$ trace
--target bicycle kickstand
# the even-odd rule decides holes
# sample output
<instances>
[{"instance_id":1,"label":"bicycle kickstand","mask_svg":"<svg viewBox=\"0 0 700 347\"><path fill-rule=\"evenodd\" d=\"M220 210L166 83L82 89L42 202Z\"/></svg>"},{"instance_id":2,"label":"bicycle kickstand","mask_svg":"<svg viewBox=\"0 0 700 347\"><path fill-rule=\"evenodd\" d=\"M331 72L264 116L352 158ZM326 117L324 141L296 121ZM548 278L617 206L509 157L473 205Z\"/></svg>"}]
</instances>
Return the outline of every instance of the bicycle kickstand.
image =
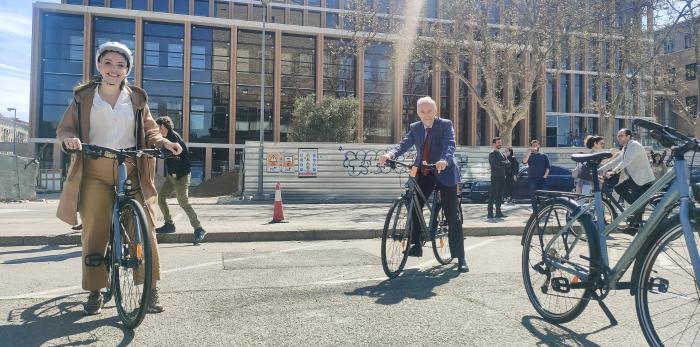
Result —
<instances>
[{"instance_id":1,"label":"bicycle kickstand","mask_svg":"<svg viewBox=\"0 0 700 347\"><path fill-rule=\"evenodd\" d=\"M618 321L615 318L610 310L604 302L603 300L599 299L600 300L596 300L604 313L609 320L611 324L611 326L615 326L618 325Z\"/></svg>"}]
</instances>

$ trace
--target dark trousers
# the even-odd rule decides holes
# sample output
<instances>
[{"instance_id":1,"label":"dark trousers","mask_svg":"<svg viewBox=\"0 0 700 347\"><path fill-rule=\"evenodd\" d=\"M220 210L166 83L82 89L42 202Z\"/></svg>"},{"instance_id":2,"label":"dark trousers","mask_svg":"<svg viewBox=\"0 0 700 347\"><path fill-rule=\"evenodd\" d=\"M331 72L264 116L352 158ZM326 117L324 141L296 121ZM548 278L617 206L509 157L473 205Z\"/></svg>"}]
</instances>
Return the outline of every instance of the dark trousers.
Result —
<instances>
[{"instance_id":1,"label":"dark trousers","mask_svg":"<svg viewBox=\"0 0 700 347\"><path fill-rule=\"evenodd\" d=\"M533 212L534 213L537 209L537 200L535 196L535 191L539 190L543 190L545 187L545 178L541 177L536 178L534 177L529 177L528 182L529 190Z\"/></svg>"},{"instance_id":2,"label":"dark trousers","mask_svg":"<svg viewBox=\"0 0 700 347\"><path fill-rule=\"evenodd\" d=\"M506 176L505 180L505 184L503 196L504 199L508 198L512 198L513 194L514 180L514 175L510 174Z\"/></svg>"},{"instance_id":3,"label":"dark trousers","mask_svg":"<svg viewBox=\"0 0 700 347\"><path fill-rule=\"evenodd\" d=\"M613 188L617 193L630 205L640 197L651 185L651 183L641 186L637 185L630 177ZM641 216L644 211L645 210L641 209L639 211L630 216L630 224L638 224L641 220Z\"/></svg>"},{"instance_id":4,"label":"dark trousers","mask_svg":"<svg viewBox=\"0 0 700 347\"><path fill-rule=\"evenodd\" d=\"M420 190L427 200L437 184L441 199L441 207L444 211L448 224L448 233L450 252L453 257L460 258L464 258L464 239L461 220L459 220L458 209L462 206L458 206L457 191L457 185L448 187L443 185L437 181L432 173L424 177L419 171L416 178ZM412 239L414 244L420 245L420 235L421 229L418 217L414 215L412 223ZM418 198L421 212L425 203L419 196ZM425 223L429 224L430 220Z\"/></svg>"},{"instance_id":5,"label":"dark trousers","mask_svg":"<svg viewBox=\"0 0 700 347\"><path fill-rule=\"evenodd\" d=\"M501 214L501 206L503 198L503 193L506 181L505 177L495 177L491 176L491 184L489 190L489 197L488 204L487 208L489 216L493 216L493 206L495 205L497 214Z\"/></svg>"}]
</instances>

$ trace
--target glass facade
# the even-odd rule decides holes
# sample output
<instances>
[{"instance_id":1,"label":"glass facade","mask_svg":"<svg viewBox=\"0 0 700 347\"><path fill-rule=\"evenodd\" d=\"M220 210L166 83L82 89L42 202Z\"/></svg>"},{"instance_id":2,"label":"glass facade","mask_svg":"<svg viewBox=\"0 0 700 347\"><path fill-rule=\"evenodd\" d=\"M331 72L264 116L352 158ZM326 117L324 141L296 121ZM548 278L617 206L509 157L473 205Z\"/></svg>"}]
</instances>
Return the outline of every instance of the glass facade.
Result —
<instances>
[{"instance_id":1,"label":"glass facade","mask_svg":"<svg viewBox=\"0 0 700 347\"><path fill-rule=\"evenodd\" d=\"M110 7L113 8L120 8L125 9L127 4L127 1L125 0L111 0L110 3Z\"/></svg>"},{"instance_id":2,"label":"glass facade","mask_svg":"<svg viewBox=\"0 0 700 347\"><path fill-rule=\"evenodd\" d=\"M45 138L55 138L57 125L73 97L72 89L82 80L84 41L83 31L84 27L84 20L82 15L73 15L54 13L44 13L41 18L42 32L40 79L40 101L38 107L38 136Z\"/></svg>"},{"instance_id":3,"label":"glass facade","mask_svg":"<svg viewBox=\"0 0 700 347\"><path fill-rule=\"evenodd\" d=\"M281 49L281 86L280 137L280 141L287 141L287 134L291 123L295 100L315 92L316 66L316 45L314 37L291 35L282 34Z\"/></svg>"},{"instance_id":4,"label":"glass facade","mask_svg":"<svg viewBox=\"0 0 700 347\"><path fill-rule=\"evenodd\" d=\"M229 171L229 158L228 160L229 149L223 148L212 148L212 161L211 176L216 177L221 175Z\"/></svg>"},{"instance_id":5,"label":"glass facade","mask_svg":"<svg viewBox=\"0 0 700 347\"><path fill-rule=\"evenodd\" d=\"M144 21L143 48L143 87L149 94L148 104L153 117L167 116L171 117L178 132L182 131L183 100L184 42L184 28L182 24L174 24Z\"/></svg>"},{"instance_id":6,"label":"glass facade","mask_svg":"<svg viewBox=\"0 0 700 347\"><path fill-rule=\"evenodd\" d=\"M130 8L137 10L146 10L148 6L148 0L132 0L132 7Z\"/></svg>"},{"instance_id":7,"label":"glass facade","mask_svg":"<svg viewBox=\"0 0 700 347\"><path fill-rule=\"evenodd\" d=\"M190 119L189 138L190 142L203 142L228 143L229 131L230 81L230 31L226 29L219 29L193 26L192 33L190 99Z\"/></svg>"},{"instance_id":8,"label":"glass facade","mask_svg":"<svg viewBox=\"0 0 700 347\"><path fill-rule=\"evenodd\" d=\"M461 121L461 125L459 131L460 144L464 145L471 143L472 139L471 138L470 127L468 116L468 112L470 93L469 87L463 81L459 80L458 83L459 87L458 104L458 115ZM469 80L469 65L467 57L461 56L460 61L459 70L465 79Z\"/></svg>"},{"instance_id":9,"label":"glass facade","mask_svg":"<svg viewBox=\"0 0 700 347\"><path fill-rule=\"evenodd\" d=\"M427 60L409 62L404 69L403 78L403 97L402 120L402 135L408 132L408 128L410 124L419 120L417 109L417 100L422 97L432 95L432 81L431 62Z\"/></svg>"},{"instance_id":10,"label":"glass facade","mask_svg":"<svg viewBox=\"0 0 700 347\"><path fill-rule=\"evenodd\" d=\"M392 63L393 51L391 44L387 43L373 43L367 47L365 51L364 82L365 89L363 115L363 129L365 138L365 142L376 143L393 143L392 97L392 84L393 78L391 65Z\"/></svg>"},{"instance_id":11,"label":"glass facade","mask_svg":"<svg viewBox=\"0 0 700 347\"><path fill-rule=\"evenodd\" d=\"M168 12L169 10L169 0L152 0L153 11L160 12Z\"/></svg>"},{"instance_id":12,"label":"glass facade","mask_svg":"<svg viewBox=\"0 0 700 347\"><path fill-rule=\"evenodd\" d=\"M209 1L207 0L194 0L194 15L199 16L209 16Z\"/></svg>"},{"instance_id":13,"label":"glass facade","mask_svg":"<svg viewBox=\"0 0 700 347\"><path fill-rule=\"evenodd\" d=\"M173 0L173 12L177 14L189 14L189 0Z\"/></svg>"},{"instance_id":14,"label":"glass facade","mask_svg":"<svg viewBox=\"0 0 700 347\"><path fill-rule=\"evenodd\" d=\"M344 41L336 39L326 39L324 42L324 73L323 77L324 95L333 95L338 97L355 96L356 86L356 55L349 50L351 43L350 41Z\"/></svg>"},{"instance_id":15,"label":"glass facade","mask_svg":"<svg viewBox=\"0 0 700 347\"><path fill-rule=\"evenodd\" d=\"M247 140L259 141L259 128L260 96L261 86L260 82L261 62L261 50L262 36L261 32L238 30L237 52L236 119L236 143L243 143ZM274 68L274 34L266 32L265 67L265 83L264 132L265 141L273 141L272 114L274 92L273 88Z\"/></svg>"},{"instance_id":16,"label":"glass facade","mask_svg":"<svg viewBox=\"0 0 700 347\"><path fill-rule=\"evenodd\" d=\"M135 50L135 24L133 20L102 17L93 17L93 42L92 44L95 50L102 44L109 41L116 41L126 45L133 53ZM127 79L130 84L134 85L134 71L133 68ZM92 63L92 76L99 76L96 65Z\"/></svg>"}]
</instances>

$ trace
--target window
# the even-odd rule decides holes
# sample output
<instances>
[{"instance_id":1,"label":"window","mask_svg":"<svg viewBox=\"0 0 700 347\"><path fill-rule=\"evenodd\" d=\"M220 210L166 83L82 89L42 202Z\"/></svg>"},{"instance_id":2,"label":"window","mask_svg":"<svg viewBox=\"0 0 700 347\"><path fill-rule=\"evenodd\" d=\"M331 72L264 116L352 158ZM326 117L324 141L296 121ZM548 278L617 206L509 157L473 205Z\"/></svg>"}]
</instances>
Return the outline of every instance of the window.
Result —
<instances>
[{"instance_id":1,"label":"window","mask_svg":"<svg viewBox=\"0 0 700 347\"><path fill-rule=\"evenodd\" d=\"M402 133L407 133L409 124L418 120L417 107L416 103L418 99L427 95L432 95L432 84L431 61L426 59L421 60L414 60L409 62L404 69L403 92L402 127Z\"/></svg>"},{"instance_id":2,"label":"window","mask_svg":"<svg viewBox=\"0 0 700 347\"><path fill-rule=\"evenodd\" d=\"M82 5L84 4L83 0L68 0L67 3L67 4Z\"/></svg>"},{"instance_id":3,"label":"window","mask_svg":"<svg viewBox=\"0 0 700 347\"><path fill-rule=\"evenodd\" d=\"M262 37L261 32L239 30L237 48L237 78L236 93L237 97L236 110L236 142L241 144L248 140L259 140L260 120L260 105L261 87L260 83L261 63L261 45ZM274 65L274 33L266 32L265 63L265 90L264 121L263 125L265 142L273 140L272 117L273 100L274 94L273 87Z\"/></svg>"},{"instance_id":4,"label":"window","mask_svg":"<svg viewBox=\"0 0 700 347\"><path fill-rule=\"evenodd\" d=\"M338 0L326 0L326 7L329 8L339 9L340 7L340 1Z\"/></svg>"},{"instance_id":5,"label":"window","mask_svg":"<svg viewBox=\"0 0 700 347\"><path fill-rule=\"evenodd\" d=\"M209 16L209 0L195 0L194 5L194 15L199 16Z\"/></svg>"},{"instance_id":6,"label":"window","mask_svg":"<svg viewBox=\"0 0 700 347\"><path fill-rule=\"evenodd\" d=\"M291 9L290 11L290 15L289 24L296 25L300 25L298 26L304 25L303 20L303 11L301 10Z\"/></svg>"},{"instance_id":7,"label":"window","mask_svg":"<svg viewBox=\"0 0 700 347\"><path fill-rule=\"evenodd\" d=\"M190 152L191 176L190 182L191 186L197 186L201 184L205 179L204 171L205 165L206 156L206 152L205 148L189 148Z\"/></svg>"},{"instance_id":8,"label":"window","mask_svg":"<svg viewBox=\"0 0 700 347\"><path fill-rule=\"evenodd\" d=\"M169 1L167 0L152 0L153 2L153 11L160 12L168 12L169 10Z\"/></svg>"},{"instance_id":9,"label":"window","mask_svg":"<svg viewBox=\"0 0 700 347\"><path fill-rule=\"evenodd\" d=\"M170 116L173 120L176 130L180 132L182 128L183 98L183 78L184 54L183 47L184 25L144 21L143 54L143 86L149 93L148 103L153 117Z\"/></svg>"},{"instance_id":10,"label":"window","mask_svg":"<svg viewBox=\"0 0 700 347\"><path fill-rule=\"evenodd\" d=\"M324 59L324 68L323 77L324 95L333 95L338 97L355 96L356 80L356 56L349 49L352 45L351 41L347 41L329 38L325 40Z\"/></svg>"},{"instance_id":11,"label":"window","mask_svg":"<svg viewBox=\"0 0 700 347\"><path fill-rule=\"evenodd\" d=\"M110 5L111 8L118 8L125 9L127 6L126 0L111 0Z\"/></svg>"},{"instance_id":12,"label":"window","mask_svg":"<svg viewBox=\"0 0 700 347\"><path fill-rule=\"evenodd\" d=\"M40 97L38 113L38 137L53 138L57 135L55 131L63 113L73 98L72 88L83 79L82 75L84 46L83 39L84 20L82 15L73 15L54 13L46 13L41 16L42 39L40 51Z\"/></svg>"},{"instance_id":13,"label":"window","mask_svg":"<svg viewBox=\"0 0 700 347\"><path fill-rule=\"evenodd\" d=\"M471 143L471 133L467 113L468 103L470 95L469 89L465 83L459 81L458 113L463 121L459 130L460 134L459 138L462 145L467 145ZM465 79L469 80L469 67L470 69L468 58L464 56L460 56L459 66L460 72Z\"/></svg>"},{"instance_id":14,"label":"window","mask_svg":"<svg viewBox=\"0 0 700 347\"><path fill-rule=\"evenodd\" d=\"M217 143L228 143L229 132L230 80L230 31L225 29L218 29L193 26L192 31L191 66L190 99L190 118L189 141L194 142Z\"/></svg>"},{"instance_id":15,"label":"window","mask_svg":"<svg viewBox=\"0 0 700 347\"><path fill-rule=\"evenodd\" d=\"M329 28L338 28L339 26L339 15L335 13L327 13L326 16L326 27Z\"/></svg>"},{"instance_id":16,"label":"window","mask_svg":"<svg viewBox=\"0 0 700 347\"><path fill-rule=\"evenodd\" d=\"M228 155L230 150L226 148L212 148L212 159L211 176L214 177L220 176L225 173L229 171L229 160Z\"/></svg>"},{"instance_id":17,"label":"window","mask_svg":"<svg viewBox=\"0 0 700 347\"><path fill-rule=\"evenodd\" d=\"M139 10L145 10L147 9L148 1L149 0L132 0L132 9Z\"/></svg>"},{"instance_id":18,"label":"window","mask_svg":"<svg viewBox=\"0 0 700 347\"><path fill-rule=\"evenodd\" d=\"M573 131L570 130L570 117L561 115L548 115L546 121L546 146L557 147L567 147L572 145L573 137Z\"/></svg>"},{"instance_id":19,"label":"window","mask_svg":"<svg viewBox=\"0 0 700 347\"><path fill-rule=\"evenodd\" d=\"M695 63L691 64L687 64L685 67L686 73L686 80L690 81L696 79L697 64Z\"/></svg>"},{"instance_id":20,"label":"window","mask_svg":"<svg viewBox=\"0 0 700 347\"><path fill-rule=\"evenodd\" d=\"M282 34L281 69L281 89L280 140L287 141L287 134L292 121L293 107L296 99L315 92L316 63L315 58L315 38L313 37L290 35Z\"/></svg>"},{"instance_id":21,"label":"window","mask_svg":"<svg viewBox=\"0 0 700 347\"><path fill-rule=\"evenodd\" d=\"M179 14L189 14L189 0L173 0L174 7L174 11L172 12Z\"/></svg>"},{"instance_id":22,"label":"window","mask_svg":"<svg viewBox=\"0 0 700 347\"><path fill-rule=\"evenodd\" d=\"M135 29L135 25L133 20L104 17L94 17L93 22L93 41L92 45L94 50L102 44L109 41L117 41L123 43L133 52L135 48L135 40L134 35ZM134 84L134 71L133 68L127 79L130 84ZM93 63L92 66L92 76L98 76L99 74L97 68Z\"/></svg>"},{"instance_id":23,"label":"window","mask_svg":"<svg viewBox=\"0 0 700 347\"><path fill-rule=\"evenodd\" d=\"M583 87L584 81L584 75L576 74L578 75L574 75L574 87L572 105L572 112L579 113L584 113L584 102L586 95L586 91Z\"/></svg>"},{"instance_id":24,"label":"window","mask_svg":"<svg viewBox=\"0 0 700 347\"><path fill-rule=\"evenodd\" d=\"M570 112L568 100L568 95L570 83L570 74L561 74L559 77L559 89L558 93L559 97L559 112Z\"/></svg>"},{"instance_id":25,"label":"window","mask_svg":"<svg viewBox=\"0 0 700 347\"><path fill-rule=\"evenodd\" d=\"M694 96L690 96L686 97L685 102L686 100L686 106L688 110L688 112L692 115L696 115L697 113L697 109L698 97L699 96L695 95Z\"/></svg>"},{"instance_id":26,"label":"window","mask_svg":"<svg viewBox=\"0 0 700 347\"><path fill-rule=\"evenodd\" d=\"M89 0L88 3L91 6L103 6L105 5L105 1L103 0Z\"/></svg>"},{"instance_id":27,"label":"window","mask_svg":"<svg viewBox=\"0 0 700 347\"><path fill-rule=\"evenodd\" d=\"M684 45L685 49L687 49L693 47L693 42L692 35L686 34L684 37Z\"/></svg>"},{"instance_id":28,"label":"window","mask_svg":"<svg viewBox=\"0 0 700 347\"><path fill-rule=\"evenodd\" d=\"M392 84L391 65L393 53L393 49L391 45L387 43L373 43L366 48L365 53L364 79L365 87L363 117L363 127L365 139L367 143L393 143L392 103Z\"/></svg>"},{"instance_id":29,"label":"window","mask_svg":"<svg viewBox=\"0 0 700 347\"><path fill-rule=\"evenodd\" d=\"M308 21L307 26L321 27L321 14L320 12L312 11L308 11Z\"/></svg>"},{"instance_id":30,"label":"window","mask_svg":"<svg viewBox=\"0 0 700 347\"><path fill-rule=\"evenodd\" d=\"M551 74L547 74L546 105L546 111L549 112L554 112L555 110L555 98L554 100L555 94L554 79L552 75Z\"/></svg>"},{"instance_id":31,"label":"window","mask_svg":"<svg viewBox=\"0 0 700 347\"><path fill-rule=\"evenodd\" d=\"M674 51L675 47L675 43L673 39L674 38L669 38L665 40L664 41L664 51L667 53L671 53Z\"/></svg>"},{"instance_id":32,"label":"window","mask_svg":"<svg viewBox=\"0 0 700 347\"><path fill-rule=\"evenodd\" d=\"M268 17L267 20L268 22L285 24L285 10L286 9L282 8L273 7L271 11L271 12L268 13Z\"/></svg>"},{"instance_id":33,"label":"window","mask_svg":"<svg viewBox=\"0 0 700 347\"><path fill-rule=\"evenodd\" d=\"M234 10L233 17L234 19L247 20L248 18L248 5L246 4L234 4Z\"/></svg>"},{"instance_id":34,"label":"window","mask_svg":"<svg viewBox=\"0 0 700 347\"><path fill-rule=\"evenodd\" d=\"M221 18L230 18L230 4L228 1L216 0L214 3L214 17Z\"/></svg>"}]
</instances>

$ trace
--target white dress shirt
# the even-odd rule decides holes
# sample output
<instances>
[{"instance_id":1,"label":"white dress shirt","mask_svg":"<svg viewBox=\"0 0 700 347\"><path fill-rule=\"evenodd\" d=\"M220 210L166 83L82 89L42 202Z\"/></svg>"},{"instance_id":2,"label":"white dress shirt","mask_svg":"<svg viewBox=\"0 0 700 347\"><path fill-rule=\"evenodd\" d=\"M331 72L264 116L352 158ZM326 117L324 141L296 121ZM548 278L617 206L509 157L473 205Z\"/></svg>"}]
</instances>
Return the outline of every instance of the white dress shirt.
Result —
<instances>
[{"instance_id":1,"label":"white dress shirt","mask_svg":"<svg viewBox=\"0 0 700 347\"><path fill-rule=\"evenodd\" d=\"M89 143L95 145L117 149L136 147L135 126L135 117L131 100L129 93L126 88L123 88L113 109L110 104L101 98L98 90L95 91L90 116Z\"/></svg>"}]
</instances>

